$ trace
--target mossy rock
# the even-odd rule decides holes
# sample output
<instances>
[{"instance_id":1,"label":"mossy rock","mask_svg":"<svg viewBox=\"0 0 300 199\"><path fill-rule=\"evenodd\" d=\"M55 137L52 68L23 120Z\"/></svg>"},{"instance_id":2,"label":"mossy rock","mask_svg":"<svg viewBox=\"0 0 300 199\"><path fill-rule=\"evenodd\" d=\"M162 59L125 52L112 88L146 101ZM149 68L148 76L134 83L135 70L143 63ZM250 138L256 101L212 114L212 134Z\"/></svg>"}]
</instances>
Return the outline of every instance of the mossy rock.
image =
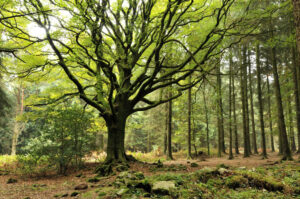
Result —
<instances>
[{"instance_id":1,"label":"mossy rock","mask_svg":"<svg viewBox=\"0 0 300 199\"><path fill-rule=\"evenodd\" d=\"M240 175L237 175L227 178L226 183L225 183L227 187L232 188L230 189L243 188L248 186L248 179Z\"/></svg>"},{"instance_id":2,"label":"mossy rock","mask_svg":"<svg viewBox=\"0 0 300 199\"><path fill-rule=\"evenodd\" d=\"M87 182L94 183L96 183L100 181L100 179L96 177L95 177L88 179Z\"/></svg>"},{"instance_id":3,"label":"mossy rock","mask_svg":"<svg viewBox=\"0 0 300 199\"><path fill-rule=\"evenodd\" d=\"M199 165L197 163L193 162L189 165L192 167L198 167Z\"/></svg>"},{"instance_id":4,"label":"mossy rock","mask_svg":"<svg viewBox=\"0 0 300 199\"><path fill-rule=\"evenodd\" d=\"M175 182L171 181L158 181L154 183L153 186L152 191L153 189L153 193L160 195L170 195L171 191L171 190L176 188L175 186Z\"/></svg>"},{"instance_id":5,"label":"mossy rock","mask_svg":"<svg viewBox=\"0 0 300 199\"><path fill-rule=\"evenodd\" d=\"M131 189L142 189L147 192L150 193L152 189L150 183L146 180L131 180L126 182L126 186Z\"/></svg>"},{"instance_id":6,"label":"mossy rock","mask_svg":"<svg viewBox=\"0 0 300 199\"><path fill-rule=\"evenodd\" d=\"M266 177L267 176L262 176L258 174L254 173L249 173L245 172L243 176L248 179L249 183L250 186L255 188L262 189L267 189L265 190L276 192L276 191L283 192L284 190L284 185L281 183L276 181L275 179Z\"/></svg>"},{"instance_id":7,"label":"mossy rock","mask_svg":"<svg viewBox=\"0 0 300 199\"><path fill-rule=\"evenodd\" d=\"M215 177L219 175L219 172L217 170L210 168L206 167L196 172L195 175L198 181L201 182L205 183L211 178Z\"/></svg>"},{"instance_id":8,"label":"mossy rock","mask_svg":"<svg viewBox=\"0 0 300 199\"><path fill-rule=\"evenodd\" d=\"M122 188L118 190L116 194L119 196L121 196L129 192L129 189L127 188Z\"/></svg>"},{"instance_id":9,"label":"mossy rock","mask_svg":"<svg viewBox=\"0 0 300 199\"><path fill-rule=\"evenodd\" d=\"M78 194L79 196L79 192L72 192L70 196L73 197L77 196Z\"/></svg>"},{"instance_id":10,"label":"mossy rock","mask_svg":"<svg viewBox=\"0 0 300 199\"><path fill-rule=\"evenodd\" d=\"M224 164L224 163L217 165L217 169L222 168L227 169L231 168L229 166Z\"/></svg>"},{"instance_id":11,"label":"mossy rock","mask_svg":"<svg viewBox=\"0 0 300 199\"><path fill-rule=\"evenodd\" d=\"M18 181L17 180L13 178L9 178L7 181L7 184L17 183Z\"/></svg>"},{"instance_id":12,"label":"mossy rock","mask_svg":"<svg viewBox=\"0 0 300 199\"><path fill-rule=\"evenodd\" d=\"M97 175L101 177L107 176L110 176L113 172L112 165L110 164L104 164L100 165L100 166L96 168L95 173L99 174Z\"/></svg>"},{"instance_id":13,"label":"mossy rock","mask_svg":"<svg viewBox=\"0 0 300 199\"><path fill-rule=\"evenodd\" d=\"M214 179L212 178L208 180L206 184L211 186L218 187L222 187L224 185L224 181L220 178L216 178Z\"/></svg>"},{"instance_id":14,"label":"mossy rock","mask_svg":"<svg viewBox=\"0 0 300 199\"><path fill-rule=\"evenodd\" d=\"M107 193L103 192L101 192L97 194L99 195L97 196L102 197L107 195Z\"/></svg>"}]
</instances>

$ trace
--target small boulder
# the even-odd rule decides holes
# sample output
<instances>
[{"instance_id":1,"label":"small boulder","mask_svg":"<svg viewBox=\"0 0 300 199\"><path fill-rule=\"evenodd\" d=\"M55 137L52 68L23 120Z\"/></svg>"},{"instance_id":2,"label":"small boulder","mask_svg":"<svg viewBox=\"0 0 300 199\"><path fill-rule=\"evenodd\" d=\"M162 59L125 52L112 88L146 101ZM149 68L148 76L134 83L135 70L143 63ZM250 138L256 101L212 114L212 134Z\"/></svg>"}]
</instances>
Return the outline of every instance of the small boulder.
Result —
<instances>
[{"instance_id":1,"label":"small boulder","mask_svg":"<svg viewBox=\"0 0 300 199\"><path fill-rule=\"evenodd\" d=\"M94 183L96 183L100 181L100 179L96 177L92 178L91 178L87 180L87 182Z\"/></svg>"},{"instance_id":2,"label":"small boulder","mask_svg":"<svg viewBox=\"0 0 300 199\"><path fill-rule=\"evenodd\" d=\"M88 185L86 184L80 184L78 185L73 189L78 190L84 190L88 188Z\"/></svg>"},{"instance_id":3,"label":"small boulder","mask_svg":"<svg viewBox=\"0 0 300 199\"><path fill-rule=\"evenodd\" d=\"M70 194L66 193L62 195L60 196L62 197L68 197L68 195Z\"/></svg>"},{"instance_id":4,"label":"small boulder","mask_svg":"<svg viewBox=\"0 0 300 199\"><path fill-rule=\"evenodd\" d=\"M155 194L165 195L169 195L171 190L171 189L175 189L175 182L171 181L158 181L154 183L153 182L153 187L152 189Z\"/></svg>"},{"instance_id":5,"label":"small boulder","mask_svg":"<svg viewBox=\"0 0 300 199\"><path fill-rule=\"evenodd\" d=\"M17 183L18 181L17 180L13 178L9 178L7 181L7 184Z\"/></svg>"},{"instance_id":6,"label":"small boulder","mask_svg":"<svg viewBox=\"0 0 300 199\"><path fill-rule=\"evenodd\" d=\"M128 188L123 188L119 190L116 194L119 196L121 196L127 193L129 190Z\"/></svg>"},{"instance_id":7,"label":"small boulder","mask_svg":"<svg viewBox=\"0 0 300 199\"><path fill-rule=\"evenodd\" d=\"M77 192L73 192L73 194L72 192L70 196L73 197L77 196L79 193Z\"/></svg>"},{"instance_id":8,"label":"small boulder","mask_svg":"<svg viewBox=\"0 0 300 199\"><path fill-rule=\"evenodd\" d=\"M197 163L193 162L189 165L191 165L191 167L198 167L199 165Z\"/></svg>"},{"instance_id":9,"label":"small boulder","mask_svg":"<svg viewBox=\"0 0 300 199\"><path fill-rule=\"evenodd\" d=\"M163 166L163 164L159 159L156 165L157 168L162 168Z\"/></svg>"},{"instance_id":10,"label":"small boulder","mask_svg":"<svg viewBox=\"0 0 300 199\"><path fill-rule=\"evenodd\" d=\"M228 172L228 170L224 168L219 168L218 171L220 175L224 175L223 174Z\"/></svg>"}]
</instances>

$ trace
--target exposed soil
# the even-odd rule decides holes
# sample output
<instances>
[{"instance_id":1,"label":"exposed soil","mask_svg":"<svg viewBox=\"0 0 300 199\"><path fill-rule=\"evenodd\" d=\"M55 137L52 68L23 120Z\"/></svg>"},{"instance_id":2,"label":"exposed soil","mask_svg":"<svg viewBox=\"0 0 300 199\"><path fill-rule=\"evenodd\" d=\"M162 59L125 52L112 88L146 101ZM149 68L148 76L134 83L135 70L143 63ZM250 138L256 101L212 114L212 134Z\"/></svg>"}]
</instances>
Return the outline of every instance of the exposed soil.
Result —
<instances>
[{"instance_id":1,"label":"exposed soil","mask_svg":"<svg viewBox=\"0 0 300 199\"><path fill-rule=\"evenodd\" d=\"M87 182L87 179L95 176L94 171L96 165L90 165L87 169L70 174L67 176L59 176L55 175L42 178L28 178L9 174L0 176L0 199L23 199L27 197L31 199L45 199L54 198L54 195L59 194L68 194L68 196L63 198L81 198L82 193L97 187L108 186L115 180L115 176L102 179L96 184ZM227 155L221 158L206 158L204 161L199 159L189 160L177 157L177 160L164 162L166 166L182 165L186 168L182 170L171 171L171 172L182 173L191 172L206 167L215 167L218 165L223 164L234 167L242 167L251 168L261 166L269 166L279 164L280 158L276 153L268 153L268 159L263 159L258 155L253 155L249 158L245 158L241 155L235 156L235 160L228 160ZM136 163L132 163L130 166L130 170L139 171L143 172L147 176L157 174L164 171L150 169L156 166L150 164ZM74 189L76 185L82 184L83 183L88 184L89 188L87 190L77 191L81 193L74 197L70 197L70 194L75 191ZM18 183L7 184L8 178L13 178L18 180ZM194 162L197 163L199 167L191 167L190 163ZM289 163L300 165L299 161L293 161ZM299 156L294 156L294 159L298 160ZM80 177L75 177L79 174L83 175Z\"/></svg>"}]
</instances>

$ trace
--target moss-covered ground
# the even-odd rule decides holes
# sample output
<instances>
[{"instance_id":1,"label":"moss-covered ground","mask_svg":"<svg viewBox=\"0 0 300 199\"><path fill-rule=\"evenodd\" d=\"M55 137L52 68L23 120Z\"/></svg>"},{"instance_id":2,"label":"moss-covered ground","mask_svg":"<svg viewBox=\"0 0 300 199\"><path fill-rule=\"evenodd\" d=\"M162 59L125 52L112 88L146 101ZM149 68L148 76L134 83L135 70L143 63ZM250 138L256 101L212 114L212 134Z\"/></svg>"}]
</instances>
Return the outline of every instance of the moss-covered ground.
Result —
<instances>
[{"instance_id":1,"label":"moss-covered ground","mask_svg":"<svg viewBox=\"0 0 300 199\"><path fill-rule=\"evenodd\" d=\"M151 163L131 163L128 171L116 172L112 175L107 177L101 177L94 173L97 164L89 164L85 169L77 171L70 172L68 176L59 176L51 174L44 176L29 177L18 172L16 162L11 158L2 158L0 165L0 199L26 199L61 198L88 198L92 199L133 198L178 198L182 199L219 198L242 198L269 199L278 198L286 199L291 198L300 198L300 164L296 155L294 161L279 162L280 157L275 154L271 154L269 160L261 160L259 156L255 156L245 159L239 156L236 159L240 158L239 164L233 164L225 158L220 158L214 164L210 161L214 158L209 158L205 161L197 159L195 160L188 160L177 159L177 161L165 162L161 165L152 163L158 160L156 159ZM86 189L75 190L75 187L82 184L87 185ZM249 160L253 164L246 164ZM148 156L146 160L152 160ZM156 188L158 183L160 187ZM8 183L10 179L12 183Z\"/></svg>"}]
</instances>

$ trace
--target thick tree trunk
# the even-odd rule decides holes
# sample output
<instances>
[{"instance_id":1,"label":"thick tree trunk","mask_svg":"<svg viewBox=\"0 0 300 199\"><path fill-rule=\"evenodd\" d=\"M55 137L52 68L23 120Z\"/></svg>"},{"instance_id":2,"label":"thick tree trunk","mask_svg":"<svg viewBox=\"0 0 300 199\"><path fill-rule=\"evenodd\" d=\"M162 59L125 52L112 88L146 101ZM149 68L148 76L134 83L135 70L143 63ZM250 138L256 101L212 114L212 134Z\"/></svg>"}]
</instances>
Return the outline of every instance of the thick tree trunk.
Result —
<instances>
[{"instance_id":1,"label":"thick tree trunk","mask_svg":"<svg viewBox=\"0 0 300 199\"><path fill-rule=\"evenodd\" d=\"M283 155L283 160L292 160L292 158L291 151L289 146L288 139L286 131L285 120L283 112L282 99L281 95L279 79L277 67L276 52L276 50L274 46L271 50L273 67L271 68L273 69L274 83L275 94L276 98L277 106L278 122L279 130L281 138L282 151Z\"/></svg>"},{"instance_id":2,"label":"thick tree trunk","mask_svg":"<svg viewBox=\"0 0 300 199\"><path fill-rule=\"evenodd\" d=\"M295 106L296 114L296 120L297 118L296 125L297 129L298 143L298 148L297 153L300 153L300 101L299 97L300 93L298 85L299 78L300 78L297 73L297 66L299 69L300 65L298 60L297 62L296 50L294 46L292 49L292 71L293 75L294 93Z\"/></svg>"},{"instance_id":3,"label":"thick tree trunk","mask_svg":"<svg viewBox=\"0 0 300 199\"><path fill-rule=\"evenodd\" d=\"M117 114L116 117L112 118L108 118L106 119L106 123L108 131L107 150L107 156L105 162L107 164L115 162L127 162L127 158L125 152L124 144L125 138L125 128L127 117L122 116Z\"/></svg>"},{"instance_id":4,"label":"thick tree trunk","mask_svg":"<svg viewBox=\"0 0 300 199\"><path fill-rule=\"evenodd\" d=\"M229 146L229 159L233 159L232 144L233 140L232 139L232 116L231 118L232 112L232 66L233 64L232 55L230 52L229 68L230 66L229 70L229 74L230 72L229 77L229 143L230 141Z\"/></svg>"},{"instance_id":5,"label":"thick tree trunk","mask_svg":"<svg viewBox=\"0 0 300 199\"><path fill-rule=\"evenodd\" d=\"M250 100L251 116L252 132L252 140L253 152L254 154L258 154L257 147L256 134L255 123L254 112L253 95L252 82L251 65L250 51L248 51L248 56L249 68L248 66L249 72L248 76L249 78L249 84L250 96Z\"/></svg>"},{"instance_id":6,"label":"thick tree trunk","mask_svg":"<svg viewBox=\"0 0 300 199\"><path fill-rule=\"evenodd\" d=\"M271 139L270 140L271 148L272 152L275 152L274 140L273 131L272 117L271 110L271 95L270 88L269 77L267 74L267 88L268 96L267 94L268 98L268 113L269 121L270 137Z\"/></svg>"},{"instance_id":7,"label":"thick tree trunk","mask_svg":"<svg viewBox=\"0 0 300 199\"><path fill-rule=\"evenodd\" d=\"M260 123L262 139L262 147L263 151L262 152L262 156L263 158L267 158L266 142L265 135L264 121L263 114L263 102L262 97L261 80L261 76L260 59L260 53L259 44L257 44L256 49L256 58L257 76L257 87L258 95L259 109Z\"/></svg>"}]
</instances>

